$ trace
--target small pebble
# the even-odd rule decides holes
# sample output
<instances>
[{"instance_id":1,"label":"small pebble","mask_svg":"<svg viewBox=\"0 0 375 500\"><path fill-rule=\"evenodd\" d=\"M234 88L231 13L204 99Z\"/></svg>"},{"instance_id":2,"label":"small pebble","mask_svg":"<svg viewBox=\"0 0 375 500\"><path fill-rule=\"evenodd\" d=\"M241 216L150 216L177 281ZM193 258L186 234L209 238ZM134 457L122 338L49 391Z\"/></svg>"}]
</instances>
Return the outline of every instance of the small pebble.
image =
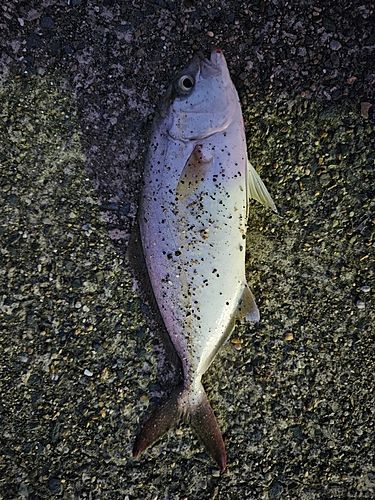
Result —
<instances>
[{"instance_id":1,"label":"small pebble","mask_svg":"<svg viewBox=\"0 0 375 500\"><path fill-rule=\"evenodd\" d=\"M236 350L240 350L242 347L242 340L236 337L231 340L232 345Z\"/></svg>"},{"instance_id":2,"label":"small pebble","mask_svg":"<svg viewBox=\"0 0 375 500\"><path fill-rule=\"evenodd\" d=\"M372 288L368 285L363 285L360 289L361 291L365 293L369 293L371 289Z\"/></svg>"},{"instance_id":3,"label":"small pebble","mask_svg":"<svg viewBox=\"0 0 375 500\"><path fill-rule=\"evenodd\" d=\"M92 377L93 376L93 372L91 370L87 369L84 370L84 375L88 377Z\"/></svg>"},{"instance_id":4,"label":"small pebble","mask_svg":"<svg viewBox=\"0 0 375 500\"><path fill-rule=\"evenodd\" d=\"M335 40L333 40L330 42L330 46L331 50L337 51L338 50L342 47L342 45L339 41Z\"/></svg>"},{"instance_id":5,"label":"small pebble","mask_svg":"<svg viewBox=\"0 0 375 500\"><path fill-rule=\"evenodd\" d=\"M59 479L57 478L51 477L48 481L48 487L51 492L55 493L59 493L61 490L61 483Z\"/></svg>"},{"instance_id":6,"label":"small pebble","mask_svg":"<svg viewBox=\"0 0 375 500\"><path fill-rule=\"evenodd\" d=\"M372 106L373 105L369 102L361 102L361 116L366 119L370 118L369 117L369 112Z\"/></svg>"},{"instance_id":7,"label":"small pebble","mask_svg":"<svg viewBox=\"0 0 375 500\"><path fill-rule=\"evenodd\" d=\"M365 303L362 301L358 300L356 304L357 308L362 310L365 309Z\"/></svg>"},{"instance_id":8,"label":"small pebble","mask_svg":"<svg viewBox=\"0 0 375 500\"><path fill-rule=\"evenodd\" d=\"M50 16L45 16L41 18L40 24L41 28L48 29L53 29L55 25L54 21L53 20Z\"/></svg>"},{"instance_id":9,"label":"small pebble","mask_svg":"<svg viewBox=\"0 0 375 500\"><path fill-rule=\"evenodd\" d=\"M208 31L207 34L210 38L214 37L214 33L212 31Z\"/></svg>"},{"instance_id":10,"label":"small pebble","mask_svg":"<svg viewBox=\"0 0 375 500\"><path fill-rule=\"evenodd\" d=\"M347 83L350 85L352 85L356 82L358 78L356 76L352 76L347 79Z\"/></svg>"},{"instance_id":11,"label":"small pebble","mask_svg":"<svg viewBox=\"0 0 375 500\"><path fill-rule=\"evenodd\" d=\"M294 338L293 333L291 332L286 332L284 335L284 341L292 341Z\"/></svg>"}]
</instances>

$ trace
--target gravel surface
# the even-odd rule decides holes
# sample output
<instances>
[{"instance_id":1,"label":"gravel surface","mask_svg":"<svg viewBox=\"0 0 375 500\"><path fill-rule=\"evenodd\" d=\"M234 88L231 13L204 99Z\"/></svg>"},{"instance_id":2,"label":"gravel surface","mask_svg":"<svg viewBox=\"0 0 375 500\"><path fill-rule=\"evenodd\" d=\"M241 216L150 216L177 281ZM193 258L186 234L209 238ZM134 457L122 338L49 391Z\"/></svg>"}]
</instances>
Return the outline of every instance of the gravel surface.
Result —
<instances>
[{"instance_id":1,"label":"gravel surface","mask_svg":"<svg viewBox=\"0 0 375 500\"><path fill-rule=\"evenodd\" d=\"M0 392L0 499L74 498L128 499L137 498L371 499L375 497L374 436L374 187L375 177L374 128L375 38L373 1L306 2L224 1L207 2L151 0L87 2L80 0L44 0L40 2L11 0L0 7L1 57L0 156L1 160L0 195ZM240 326L218 356L203 381L223 430L228 452L229 469L222 477L186 424L171 432L138 461L131 459L132 443L143 419L173 383L175 374L164 352L153 314L133 281L126 250L137 209L144 157L154 110L177 68L181 69L196 50L208 51L213 45L223 48L242 102L251 158L280 208L279 218L253 202L248 232L248 278L258 302L262 320L257 326Z\"/></svg>"}]
</instances>

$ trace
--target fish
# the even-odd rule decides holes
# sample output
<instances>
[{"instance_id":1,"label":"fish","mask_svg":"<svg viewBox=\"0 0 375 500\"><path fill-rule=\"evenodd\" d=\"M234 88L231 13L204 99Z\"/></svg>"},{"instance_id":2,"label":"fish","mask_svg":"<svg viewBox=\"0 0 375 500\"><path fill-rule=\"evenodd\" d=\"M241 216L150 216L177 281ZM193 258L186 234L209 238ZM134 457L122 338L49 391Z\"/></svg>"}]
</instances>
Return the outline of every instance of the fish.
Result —
<instances>
[{"instance_id":1,"label":"fish","mask_svg":"<svg viewBox=\"0 0 375 500\"><path fill-rule=\"evenodd\" d=\"M251 197L276 212L276 207L266 187L248 158L244 125L239 97L231 78L223 51L215 47L208 58L198 53L170 85L154 121L148 155L145 165L138 219L141 244L148 275L157 306L172 344L181 361L183 382L173 390L167 400L155 409L140 431L134 443L133 454L135 459L182 419L188 421L222 473L227 468L227 454L220 428L203 386L202 377L210 366L219 350L229 337L238 321L258 322L260 317L258 308L245 276L245 257L247 224Z\"/></svg>"}]
</instances>

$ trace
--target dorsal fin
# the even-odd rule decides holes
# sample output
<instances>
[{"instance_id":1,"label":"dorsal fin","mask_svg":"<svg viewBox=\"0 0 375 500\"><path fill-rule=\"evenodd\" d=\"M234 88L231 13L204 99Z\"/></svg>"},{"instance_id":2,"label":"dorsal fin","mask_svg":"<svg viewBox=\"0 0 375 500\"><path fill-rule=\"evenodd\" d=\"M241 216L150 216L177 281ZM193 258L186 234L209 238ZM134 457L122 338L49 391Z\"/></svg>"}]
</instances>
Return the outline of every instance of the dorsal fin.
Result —
<instances>
[{"instance_id":1,"label":"dorsal fin","mask_svg":"<svg viewBox=\"0 0 375 500\"><path fill-rule=\"evenodd\" d=\"M247 321L256 322L260 321L260 314L257 306L255 300L254 296L246 282L245 284L242 295L238 305L237 319L240 321L244 319Z\"/></svg>"}]
</instances>

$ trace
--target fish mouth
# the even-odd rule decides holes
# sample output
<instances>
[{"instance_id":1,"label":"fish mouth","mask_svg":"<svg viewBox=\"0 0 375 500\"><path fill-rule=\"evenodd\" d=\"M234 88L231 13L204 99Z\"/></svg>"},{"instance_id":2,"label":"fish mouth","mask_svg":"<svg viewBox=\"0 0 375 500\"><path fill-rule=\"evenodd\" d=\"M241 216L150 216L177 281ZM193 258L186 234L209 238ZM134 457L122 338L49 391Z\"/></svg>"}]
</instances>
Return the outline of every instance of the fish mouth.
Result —
<instances>
[{"instance_id":1,"label":"fish mouth","mask_svg":"<svg viewBox=\"0 0 375 500\"><path fill-rule=\"evenodd\" d=\"M211 51L210 58L210 62L215 65L218 66L221 64L224 56L222 51L220 48L216 47Z\"/></svg>"},{"instance_id":2,"label":"fish mouth","mask_svg":"<svg viewBox=\"0 0 375 500\"><path fill-rule=\"evenodd\" d=\"M222 50L219 48L214 48L207 56L201 51L196 54L196 59L199 64L201 70L207 68L216 70L220 70L223 64L224 58Z\"/></svg>"}]
</instances>

